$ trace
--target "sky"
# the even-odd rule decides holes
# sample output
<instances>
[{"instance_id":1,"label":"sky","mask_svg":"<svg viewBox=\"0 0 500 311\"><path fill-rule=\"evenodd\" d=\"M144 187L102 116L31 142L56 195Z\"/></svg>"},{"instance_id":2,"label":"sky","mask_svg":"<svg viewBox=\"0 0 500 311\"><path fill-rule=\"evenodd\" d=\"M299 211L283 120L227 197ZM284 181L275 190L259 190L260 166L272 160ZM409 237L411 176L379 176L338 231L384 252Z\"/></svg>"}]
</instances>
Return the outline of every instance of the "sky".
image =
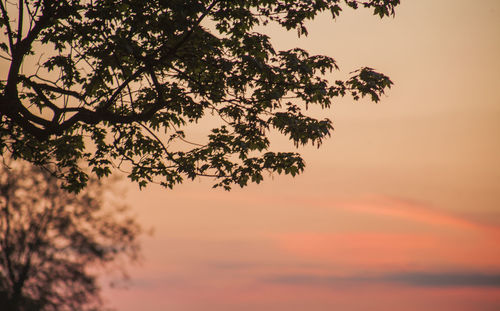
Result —
<instances>
[{"instance_id":1,"label":"sky","mask_svg":"<svg viewBox=\"0 0 500 311\"><path fill-rule=\"evenodd\" d=\"M309 37L297 39L295 35L272 27L262 29L279 49L298 47L336 58L341 70L330 78L344 77L361 66L369 66L390 76L395 84L378 105L365 101L354 103L349 98L339 99L330 110L315 113L334 120L335 134L319 148L307 147L299 149L306 161L306 172L296 177L270 176L261 184L229 192L211 189L212 180L188 182L169 191L153 185L140 191L132 184L126 186L126 199L145 228L154 228L154 235L143 237L143 260L128 268L130 279L126 288L104 286L104 297L109 305L123 311L274 310L338 310L347 311L370 310L438 310L445 311L500 310L500 57L500 0L402 0L395 17L381 20L366 10L346 10L335 22L325 14L309 24ZM293 150L292 144L275 136L276 149Z\"/></svg>"}]
</instances>

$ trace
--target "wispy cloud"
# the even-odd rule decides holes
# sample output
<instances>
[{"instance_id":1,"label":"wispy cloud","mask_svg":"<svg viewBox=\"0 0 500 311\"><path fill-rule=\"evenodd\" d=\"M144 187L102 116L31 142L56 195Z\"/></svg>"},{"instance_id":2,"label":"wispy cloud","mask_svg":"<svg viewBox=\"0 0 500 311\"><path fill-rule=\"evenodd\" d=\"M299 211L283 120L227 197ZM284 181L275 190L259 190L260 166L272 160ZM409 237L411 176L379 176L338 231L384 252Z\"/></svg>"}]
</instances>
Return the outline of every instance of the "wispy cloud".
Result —
<instances>
[{"instance_id":1,"label":"wispy cloud","mask_svg":"<svg viewBox=\"0 0 500 311\"><path fill-rule=\"evenodd\" d=\"M424 202L391 197L374 198L366 202L346 202L338 205L339 207L353 212L373 214L395 218L403 219L426 224L445 227L453 227L463 229L481 230L490 232L500 233L500 226L489 224L483 221L477 221L476 217L468 217L446 210L437 208Z\"/></svg>"},{"instance_id":2,"label":"wispy cloud","mask_svg":"<svg viewBox=\"0 0 500 311\"><path fill-rule=\"evenodd\" d=\"M305 286L340 286L350 284L394 283L422 287L491 287L500 288L500 273L493 274L469 272L448 272L444 273L422 272L402 272L400 273L395 273L372 276L357 275L347 276L333 276L315 275L297 274L283 275L265 279L264 282L271 283Z\"/></svg>"},{"instance_id":3,"label":"wispy cloud","mask_svg":"<svg viewBox=\"0 0 500 311\"><path fill-rule=\"evenodd\" d=\"M382 280L390 282L395 282L418 286L445 287L500 287L500 274L470 273L402 273L398 274L386 275Z\"/></svg>"}]
</instances>

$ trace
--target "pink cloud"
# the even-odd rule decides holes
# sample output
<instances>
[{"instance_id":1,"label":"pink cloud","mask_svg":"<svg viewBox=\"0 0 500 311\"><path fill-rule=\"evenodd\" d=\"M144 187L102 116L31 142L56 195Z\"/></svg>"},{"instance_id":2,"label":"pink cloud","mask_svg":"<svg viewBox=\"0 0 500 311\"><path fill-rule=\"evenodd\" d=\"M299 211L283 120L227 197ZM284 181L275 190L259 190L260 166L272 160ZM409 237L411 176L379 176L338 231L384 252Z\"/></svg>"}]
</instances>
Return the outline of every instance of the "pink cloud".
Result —
<instances>
[{"instance_id":1,"label":"pink cloud","mask_svg":"<svg viewBox=\"0 0 500 311\"><path fill-rule=\"evenodd\" d=\"M500 249L497 244L500 239L500 227L480 223L427 205L409 201L393 199L377 199L370 202L346 202L329 206L334 209L339 209L355 214L349 220L353 222L352 230L347 229L339 232L333 227L331 232L322 232L306 231L277 234L272 237L280 249L294 256L331 264L342 268L344 272L354 269L404 269L408 267L420 268L437 267L469 267L481 269L500 269ZM370 224L370 230L355 225L358 214L363 214L364 221ZM325 202L315 202L314 206L328 206ZM389 231L385 226L388 222L393 226ZM411 224L411 230L404 225Z\"/></svg>"},{"instance_id":2,"label":"pink cloud","mask_svg":"<svg viewBox=\"0 0 500 311\"><path fill-rule=\"evenodd\" d=\"M436 208L428 204L420 202L395 198L389 198L377 198L364 202L345 202L338 205L341 208L358 213L366 213L385 216L393 218L398 218L423 223L450 228L455 228L486 231L500 236L500 227L492 225L485 224L445 210Z\"/></svg>"}]
</instances>

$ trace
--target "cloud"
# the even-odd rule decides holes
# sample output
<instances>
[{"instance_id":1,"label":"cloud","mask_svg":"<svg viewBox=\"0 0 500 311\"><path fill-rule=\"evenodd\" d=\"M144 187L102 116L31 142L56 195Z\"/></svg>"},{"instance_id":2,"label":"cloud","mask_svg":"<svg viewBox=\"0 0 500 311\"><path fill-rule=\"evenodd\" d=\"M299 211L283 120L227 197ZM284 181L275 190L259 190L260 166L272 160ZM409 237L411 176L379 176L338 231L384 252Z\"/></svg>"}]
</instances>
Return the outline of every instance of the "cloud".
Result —
<instances>
[{"instance_id":1,"label":"cloud","mask_svg":"<svg viewBox=\"0 0 500 311\"><path fill-rule=\"evenodd\" d=\"M220 270L228 270L233 271L240 270L245 270L245 271L257 269L259 268L273 266L272 264L268 264L251 262L240 262L234 261L236 262L226 261L213 261L215 262L210 262L206 264L207 268L211 269Z\"/></svg>"},{"instance_id":2,"label":"cloud","mask_svg":"<svg viewBox=\"0 0 500 311\"><path fill-rule=\"evenodd\" d=\"M500 288L500 274L496 273L494 274L469 272L465 273L461 272L434 273L428 272L402 272L400 273L394 273L371 276L354 275L341 277L337 276L324 276L299 274L283 275L271 278L265 279L265 283L284 284L302 286L324 286L328 287L359 284L381 284L394 283L412 286L425 287L489 287Z\"/></svg>"},{"instance_id":3,"label":"cloud","mask_svg":"<svg viewBox=\"0 0 500 311\"><path fill-rule=\"evenodd\" d=\"M375 198L366 202L346 202L337 206L353 212L374 214L394 218L404 219L416 222L442 227L450 227L475 230L483 230L492 233L500 234L500 226L480 221L473 217L457 214L448 210L440 209L426 203L412 200L390 197L383 197L379 198Z\"/></svg>"},{"instance_id":4,"label":"cloud","mask_svg":"<svg viewBox=\"0 0 500 311\"><path fill-rule=\"evenodd\" d=\"M398 274L386 275L382 280L407 284L417 286L444 287L500 287L500 274L467 273L402 273Z\"/></svg>"}]
</instances>

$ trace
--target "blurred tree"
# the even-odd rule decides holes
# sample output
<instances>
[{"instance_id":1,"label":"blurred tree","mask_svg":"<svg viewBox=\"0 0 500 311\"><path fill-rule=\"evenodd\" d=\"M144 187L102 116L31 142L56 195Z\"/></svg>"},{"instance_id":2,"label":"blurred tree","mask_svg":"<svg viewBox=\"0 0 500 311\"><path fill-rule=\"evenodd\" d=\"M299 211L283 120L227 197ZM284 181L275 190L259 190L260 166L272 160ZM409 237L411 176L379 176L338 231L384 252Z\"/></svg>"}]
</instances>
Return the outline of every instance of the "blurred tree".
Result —
<instances>
[{"instance_id":1,"label":"blurred tree","mask_svg":"<svg viewBox=\"0 0 500 311\"><path fill-rule=\"evenodd\" d=\"M138 251L137 236L140 232L140 228L136 222L123 213L125 208L114 205L105 206L104 197L108 192L95 179L91 179L88 186L77 196L61 189L58 180L42 169L22 164L18 161L12 163L10 168L4 167L0 168L0 309L8 311L32 311L97 310L101 308L100 291L95 275L89 270L105 266L121 258L135 259Z\"/></svg>"},{"instance_id":2,"label":"blurred tree","mask_svg":"<svg viewBox=\"0 0 500 311\"><path fill-rule=\"evenodd\" d=\"M329 12L334 20L341 12L343 7L367 7L381 17L392 15L400 0L112 0L23 0L17 1L0 0L0 26L5 33L0 42L2 65L10 67L0 81L0 150L10 150L14 155L41 166L47 165L52 158L56 161L55 172L69 190L78 191L86 184L88 177L79 164L86 163L97 176L109 175L113 166L122 166L129 171L129 178L143 186L152 181L156 181L167 187L200 176L215 177L215 185L229 189L234 183L244 187L250 181L260 183L263 171L295 175L304 169L303 159L296 152L270 152L269 132L274 129L291 139L296 146L311 143L319 146L333 129L331 121L307 116L304 111L311 105L329 108L333 98L350 94L356 100L367 95L375 102L393 82L386 76L365 66L352 73L352 78L328 82L323 74L338 68L334 60L328 56L311 55L303 49L275 50L268 36L256 31L258 26L273 24L307 36L306 22L322 12ZM185 127L197 122L207 114L218 117L205 141L193 142Z\"/></svg>"}]
</instances>

